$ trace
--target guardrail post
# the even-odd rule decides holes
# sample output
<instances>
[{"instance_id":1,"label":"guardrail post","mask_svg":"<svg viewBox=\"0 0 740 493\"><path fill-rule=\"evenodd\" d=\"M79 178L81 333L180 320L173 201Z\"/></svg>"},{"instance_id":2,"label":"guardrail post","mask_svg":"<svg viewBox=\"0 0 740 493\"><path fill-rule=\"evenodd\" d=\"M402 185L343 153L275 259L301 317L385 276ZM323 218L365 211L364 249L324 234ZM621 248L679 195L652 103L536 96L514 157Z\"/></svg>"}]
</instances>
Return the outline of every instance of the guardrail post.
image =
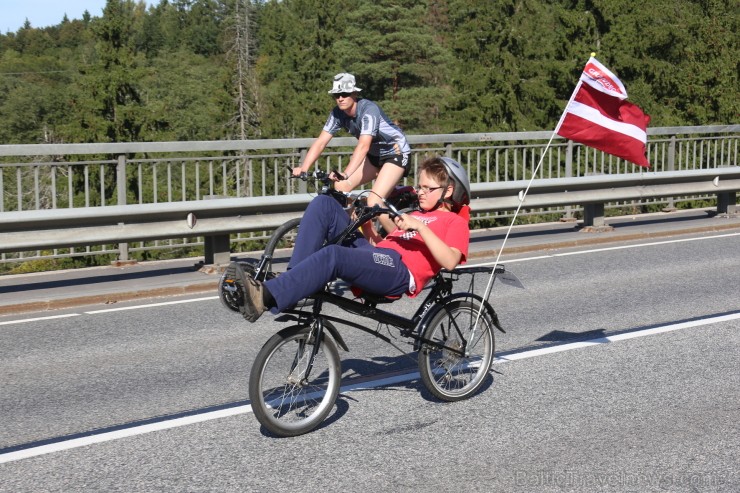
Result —
<instances>
[{"instance_id":1,"label":"guardrail post","mask_svg":"<svg viewBox=\"0 0 740 493\"><path fill-rule=\"evenodd\" d=\"M674 171L675 169L676 138L674 134L670 139L666 167L666 171ZM674 197L667 197L667 205L663 208L663 212L676 212Z\"/></svg>"},{"instance_id":2,"label":"guardrail post","mask_svg":"<svg viewBox=\"0 0 740 493\"><path fill-rule=\"evenodd\" d=\"M126 165L126 158L125 154L119 154L116 171L117 201L117 205L126 205L127 201L127 188ZM128 243L118 243L119 257L119 261L125 262L129 260L129 252Z\"/></svg>"},{"instance_id":3,"label":"guardrail post","mask_svg":"<svg viewBox=\"0 0 740 493\"><path fill-rule=\"evenodd\" d=\"M229 263L231 258L230 245L230 235L213 235L204 237L204 261L205 265L225 265Z\"/></svg>"},{"instance_id":4,"label":"guardrail post","mask_svg":"<svg viewBox=\"0 0 740 493\"><path fill-rule=\"evenodd\" d=\"M204 264L217 266L229 264L231 258L230 243L230 234L205 235L204 239ZM202 198L205 200L225 198L218 195L207 195Z\"/></svg>"},{"instance_id":5,"label":"guardrail post","mask_svg":"<svg viewBox=\"0 0 740 493\"><path fill-rule=\"evenodd\" d=\"M717 193L717 213L724 215L735 215L737 212L737 203L736 192L730 190L730 192Z\"/></svg>"},{"instance_id":6,"label":"guardrail post","mask_svg":"<svg viewBox=\"0 0 740 493\"><path fill-rule=\"evenodd\" d=\"M452 158L453 158L452 145L452 143L446 143L445 145L444 143L445 151L445 157Z\"/></svg>"},{"instance_id":7,"label":"guardrail post","mask_svg":"<svg viewBox=\"0 0 740 493\"><path fill-rule=\"evenodd\" d=\"M604 232L613 230L613 227L607 226L605 223L605 203L592 203L584 204L584 212L583 227L582 231L591 232ZM588 176L601 175L604 173L597 172L592 173L587 173Z\"/></svg>"},{"instance_id":8,"label":"guardrail post","mask_svg":"<svg viewBox=\"0 0 740 493\"><path fill-rule=\"evenodd\" d=\"M603 203L599 203L595 204L584 204L584 216L583 227L603 228L605 226L604 213L605 208Z\"/></svg>"}]
</instances>

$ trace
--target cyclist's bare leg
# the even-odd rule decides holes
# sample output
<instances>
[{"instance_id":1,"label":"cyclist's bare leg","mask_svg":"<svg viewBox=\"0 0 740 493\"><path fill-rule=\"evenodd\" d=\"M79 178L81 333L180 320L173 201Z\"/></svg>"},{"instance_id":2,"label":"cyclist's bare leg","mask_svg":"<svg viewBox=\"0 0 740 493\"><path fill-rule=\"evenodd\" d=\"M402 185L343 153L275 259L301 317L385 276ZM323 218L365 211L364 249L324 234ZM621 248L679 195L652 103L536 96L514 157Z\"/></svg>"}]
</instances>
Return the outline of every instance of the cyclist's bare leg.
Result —
<instances>
[{"instance_id":1,"label":"cyclist's bare leg","mask_svg":"<svg viewBox=\"0 0 740 493\"><path fill-rule=\"evenodd\" d=\"M356 170L352 175L348 176L346 180L337 181L334 186L336 190L344 192L350 192L361 185L369 182L376 178L378 174L378 169L373 166L367 157L366 157L361 167Z\"/></svg>"},{"instance_id":2,"label":"cyclist's bare leg","mask_svg":"<svg viewBox=\"0 0 740 493\"><path fill-rule=\"evenodd\" d=\"M402 179L404 173L404 169L392 163L385 163L380 170L371 164L368 158L366 158L362 167L357 170L346 180L336 182L335 188L341 191L348 192L358 187L375 179L372 189L372 193L368 194L367 199L368 206L377 205L384 206L382 198L388 197L396 184ZM361 229L367 239L374 244L382 239L371 223L369 223ZM391 231L395 229L395 224L387 215L383 215L378 218L385 231Z\"/></svg>"},{"instance_id":3,"label":"cyclist's bare leg","mask_svg":"<svg viewBox=\"0 0 740 493\"><path fill-rule=\"evenodd\" d=\"M372 188L372 193L368 195L367 202L369 206L377 204L384 207L383 201L381 197L386 198L390 195L393 189L402 179L405 169L392 163L385 163L379 171ZM381 215L379 220L385 231L390 232L397 228L391 218L387 215Z\"/></svg>"}]
</instances>

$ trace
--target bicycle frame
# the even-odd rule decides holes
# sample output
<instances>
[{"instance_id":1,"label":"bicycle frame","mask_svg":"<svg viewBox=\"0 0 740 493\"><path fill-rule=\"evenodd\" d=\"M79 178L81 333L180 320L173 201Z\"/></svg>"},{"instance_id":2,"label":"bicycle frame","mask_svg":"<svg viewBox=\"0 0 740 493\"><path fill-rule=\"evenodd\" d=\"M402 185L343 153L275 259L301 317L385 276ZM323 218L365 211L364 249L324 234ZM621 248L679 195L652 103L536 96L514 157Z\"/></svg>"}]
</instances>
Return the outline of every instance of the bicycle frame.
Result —
<instances>
[{"instance_id":1,"label":"bicycle frame","mask_svg":"<svg viewBox=\"0 0 740 493\"><path fill-rule=\"evenodd\" d=\"M491 305L485 300L471 292L452 293L453 283L460 275L474 275L480 273L491 274L493 267L459 267L451 271L443 270L435 276L426 296L411 318L403 317L377 307L377 303L387 303L392 300L365 294L358 299L353 299L325 290L310 297L314 302L310 311L298 309L287 310L275 320L282 321L292 320L302 325L310 326L315 323L317 328L316 337L322 337L326 320L359 329L391 344L391 339L379 332L378 327L374 330L360 324L322 313L323 303L330 303L350 313L374 320L380 324L396 327L403 337L409 337L415 341L414 349L418 350L425 344L436 348L448 350L461 356L465 355L465 347L459 350L445 346L437 342L426 339L421 336L428 321L439 310L444 308L447 301L460 298L474 298L483 303L498 330L505 333ZM348 350L347 346L340 334L335 329L330 328L331 335L343 349ZM496 275L504 273L506 268L502 265L496 267Z\"/></svg>"}]
</instances>

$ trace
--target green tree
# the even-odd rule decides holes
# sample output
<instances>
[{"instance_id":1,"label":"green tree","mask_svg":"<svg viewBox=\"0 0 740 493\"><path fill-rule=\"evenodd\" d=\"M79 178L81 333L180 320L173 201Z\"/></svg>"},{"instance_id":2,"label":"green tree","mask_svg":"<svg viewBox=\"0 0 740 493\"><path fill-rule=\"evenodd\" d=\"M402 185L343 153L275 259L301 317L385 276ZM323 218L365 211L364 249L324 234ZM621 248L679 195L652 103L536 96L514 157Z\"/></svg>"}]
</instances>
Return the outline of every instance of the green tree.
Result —
<instances>
[{"instance_id":1,"label":"green tree","mask_svg":"<svg viewBox=\"0 0 740 493\"><path fill-rule=\"evenodd\" d=\"M23 55L14 50L10 49L4 51L0 57L0 143L53 143L63 141L63 137L57 134L57 126L67 117L66 91L73 79L74 74L64 62L52 52L42 55Z\"/></svg>"},{"instance_id":2,"label":"green tree","mask_svg":"<svg viewBox=\"0 0 740 493\"><path fill-rule=\"evenodd\" d=\"M455 90L452 108L455 113L454 131L466 132L477 131L537 130L554 127L562 110L561 98L567 98L577 79L570 76L572 64L584 66L589 50L583 49L591 37L592 23L589 16L579 13L571 16L561 11L556 4L529 0L498 0L487 2L472 0L450 0L450 45L458 63L454 69L453 83ZM586 51L586 58L575 53L575 51Z\"/></svg>"},{"instance_id":3,"label":"green tree","mask_svg":"<svg viewBox=\"0 0 740 493\"><path fill-rule=\"evenodd\" d=\"M365 96L378 101L394 119L408 130L419 132L441 130L440 118L445 112L444 101L449 99L451 90L447 82L452 56L443 43L443 27L447 22L440 2L433 2L439 9L432 12L429 0L379 0L375 2L362 2L345 15L347 25L344 35L334 45L342 66L356 76ZM435 24L441 28L434 29Z\"/></svg>"},{"instance_id":4,"label":"green tree","mask_svg":"<svg viewBox=\"0 0 740 493\"><path fill-rule=\"evenodd\" d=\"M175 11L167 0L160 0L156 6L152 6L143 21L142 29L136 41L137 45L137 50L144 52L149 57L154 57L159 54L160 50L165 49L168 45L168 25L167 21L170 11ZM176 31L176 25L171 31Z\"/></svg>"},{"instance_id":5,"label":"green tree","mask_svg":"<svg viewBox=\"0 0 740 493\"><path fill-rule=\"evenodd\" d=\"M639 4L617 0L375 0L161 0L149 9L142 0L109 0L101 18L85 13L82 20L62 19L59 25L37 30L28 23L13 33L0 34L0 143L87 142L253 137L278 138L317 135L334 101L325 93L333 74L343 71L354 72L365 97L375 100L410 133L438 133L553 129L591 51L625 82L631 99L652 116L652 126L736 123L740 102L737 86L739 68L737 0L657 0ZM256 28L249 31L248 70L238 70L233 13L237 5L248 5Z\"/></svg>"},{"instance_id":6,"label":"green tree","mask_svg":"<svg viewBox=\"0 0 740 493\"><path fill-rule=\"evenodd\" d=\"M256 67L260 84L260 104L259 109L262 125L262 135L269 138L311 136L318 133L333 103L327 93L332 75L343 70L337 59L333 47L335 41L344 35L344 15L358 5L355 0L270 0L257 11L259 49Z\"/></svg>"},{"instance_id":7,"label":"green tree","mask_svg":"<svg viewBox=\"0 0 740 493\"><path fill-rule=\"evenodd\" d=\"M108 142L135 141L139 140L146 121L146 113L140 94L139 80L145 74L142 66L143 58L135 49L134 40L137 5L131 0L107 0L102 17L91 24L97 41L92 65L81 69L81 76L78 90L72 101L82 132L80 136L90 142Z\"/></svg>"},{"instance_id":8,"label":"green tree","mask_svg":"<svg viewBox=\"0 0 740 493\"><path fill-rule=\"evenodd\" d=\"M143 130L142 140L161 141L214 140L228 137L228 129L224 122L229 118L225 110L230 106L230 96L221 82L229 77L229 68L223 64L216 64L209 58L184 50L162 53L160 57L152 59L151 67L144 70L144 74L140 82L140 95L146 110L146 126Z\"/></svg>"},{"instance_id":9,"label":"green tree","mask_svg":"<svg viewBox=\"0 0 740 493\"><path fill-rule=\"evenodd\" d=\"M221 39L224 27L224 6L215 0L193 0L184 18L180 35L191 52L201 55L217 55L221 53Z\"/></svg>"},{"instance_id":10,"label":"green tree","mask_svg":"<svg viewBox=\"0 0 740 493\"><path fill-rule=\"evenodd\" d=\"M737 3L729 0L659 0L637 5L605 0L594 3L593 10L603 30L602 60L626 82L631 100L645 109L652 117L651 126L678 125L698 125L712 123L728 123L738 116L738 97L737 82L739 61L737 39L738 26Z\"/></svg>"}]
</instances>

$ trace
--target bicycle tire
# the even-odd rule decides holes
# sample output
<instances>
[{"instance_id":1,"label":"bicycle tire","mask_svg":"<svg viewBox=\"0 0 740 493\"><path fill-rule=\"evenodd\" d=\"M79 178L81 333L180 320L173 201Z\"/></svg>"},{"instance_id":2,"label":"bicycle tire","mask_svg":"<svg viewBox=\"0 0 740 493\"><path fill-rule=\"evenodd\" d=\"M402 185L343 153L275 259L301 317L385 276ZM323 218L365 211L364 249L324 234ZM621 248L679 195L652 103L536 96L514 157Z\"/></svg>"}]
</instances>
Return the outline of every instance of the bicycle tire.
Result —
<instances>
[{"instance_id":1,"label":"bicycle tire","mask_svg":"<svg viewBox=\"0 0 740 493\"><path fill-rule=\"evenodd\" d=\"M418 356L418 363L422 381L427 389L437 398L446 401L456 401L468 398L477 392L484 383L492 363L495 350L495 342L493 330L494 324L486 310L481 313L474 341L468 342L481 304L467 300L454 300L448 302L433 316L423 333L424 340L437 342L445 347L441 348L424 342ZM451 348L461 350L467 347L469 356L460 355L449 350Z\"/></svg>"},{"instance_id":2,"label":"bicycle tire","mask_svg":"<svg viewBox=\"0 0 740 493\"><path fill-rule=\"evenodd\" d=\"M311 341L312 326L290 326L280 331L271 337L259 351L252 367L249 383L249 394L253 411L258 421L273 434L282 437L296 436L309 432L321 424L333 408L339 392L341 380L341 363L337 347L331 337L323 335L308 381L303 381L302 372L306 369L307 362L315 341Z\"/></svg>"},{"instance_id":3,"label":"bicycle tire","mask_svg":"<svg viewBox=\"0 0 740 493\"><path fill-rule=\"evenodd\" d=\"M295 218L287 221L276 229L270 237L264 250L264 255L269 256L270 259L266 267L268 272L273 272L273 262L275 251L282 248L288 248L294 243L298 230L300 224L301 218Z\"/></svg>"}]
</instances>

